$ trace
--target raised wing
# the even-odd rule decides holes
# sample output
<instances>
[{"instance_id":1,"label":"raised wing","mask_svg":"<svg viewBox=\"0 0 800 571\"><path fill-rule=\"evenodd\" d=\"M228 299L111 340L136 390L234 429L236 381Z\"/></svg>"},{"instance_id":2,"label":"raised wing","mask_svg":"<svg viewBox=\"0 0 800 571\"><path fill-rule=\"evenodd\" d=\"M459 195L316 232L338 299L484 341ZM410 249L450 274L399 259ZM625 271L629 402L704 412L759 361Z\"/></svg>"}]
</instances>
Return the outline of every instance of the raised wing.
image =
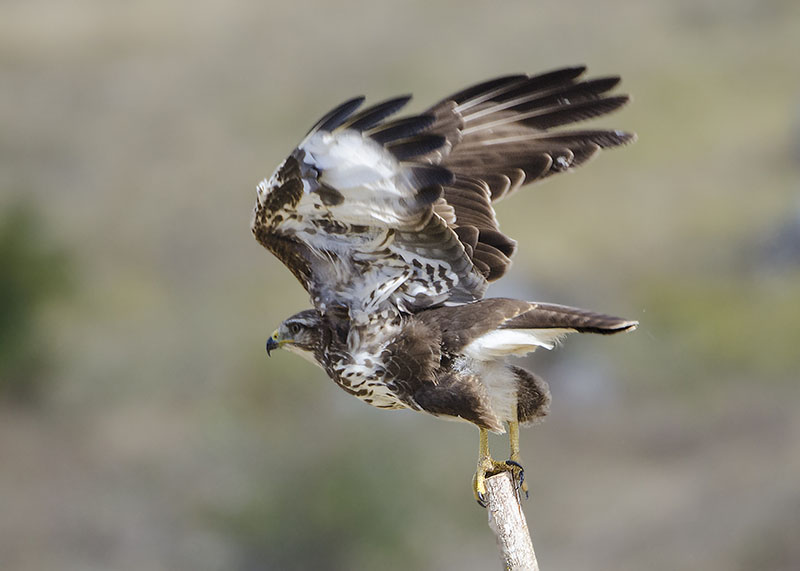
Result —
<instances>
[{"instance_id":1,"label":"raised wing","mask_svg":"<svg viewBox=\"0 0 800 571\"><path fill-rule=\"evenodd\" d=\"M271 178L260 183L252 227L257 239L283 261L311 294L313 303L323 312L342 307L350 313L377 311L387 307L409 313L440 304L458 304L482 298L488 282L499 278L508 268L516 243L499 231L492 202L526 184L582 164L603 148L631 142L632 134L611 130L552 130L562 126L608 113L627 103L628 97L606 95L620 80L615 77L581 81L582 66L534 76L520 75L502 77L465 89L439 102L421 115L387 120L410 100L409 96L394 98L356 113L364 97L349 100L322 117Z\"/></svg>"},{"instance_id":2,"label":"raised wing","mask_svg":"<svg viewBox=\"0 0 800 571\"><path fill-rule=\"evenodd\" d=\"M532 76L516 75L500 77L465 89L442 100L428 110L436 119L430 130L446 137L448 144L427 156L429 160L446 168L455 174L455 183L444 187L444 199L454 210L454 225L463 244L489 282L499 279L509 267L516 243L500 232L491 203L507 196L522 186L580 166L596 155L600 149L618 146L634 141L636 135L619 130L591 129L564 130L560 127L597 117L614 111L629 101L629 95L607 95L621 80L616 76L581 80L586 67L578 66Z\"/></svg>"},{"instance_id":3,"label":"raised wing","mask_svg":"<svg viewBox=\"0 0 800 571\"><path fill-rule=\"evenodd\" d=\"M419 129L422 121L415 125L391 124L385 131L372 130L367 135L349 126L331 127L332 120L341 116L335 111L312 131L269 180L260 184L252 228L257 239L285 263L311 294L314 305L324 313L336 308L346 308L351 315L355 312L371 314L388 305L406 312L450 301L457 302L472 301L485 290L486 280L475 268L456 234L435 211L443 186L453 180L452 172L439 166L411 161L410 150L406 147L394 154L390 138ZM351 122L367 121L373 108L351 118ZM383 143L377 142L372 136L385 138Z\"/></svg>"}]
</instances>

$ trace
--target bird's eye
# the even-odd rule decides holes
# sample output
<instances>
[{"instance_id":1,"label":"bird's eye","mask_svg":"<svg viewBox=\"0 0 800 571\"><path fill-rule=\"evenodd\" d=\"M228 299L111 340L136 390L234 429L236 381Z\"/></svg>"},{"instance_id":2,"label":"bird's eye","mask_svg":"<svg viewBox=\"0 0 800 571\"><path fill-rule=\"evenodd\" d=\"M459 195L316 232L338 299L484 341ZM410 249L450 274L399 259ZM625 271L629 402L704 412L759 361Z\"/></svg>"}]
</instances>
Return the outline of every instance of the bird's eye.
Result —
<instances>
[{"instance_id":1,"label":"bird's eye","mask_svg":"<svg viewBox=\"0 0 800 571\"><path fill-rule=\"evenodd\" d=\"M300 332L300 325L297 323L292 323L288 325L288 329L290 333L290 334L295 335Z\"/></svg>"}]
</instances>

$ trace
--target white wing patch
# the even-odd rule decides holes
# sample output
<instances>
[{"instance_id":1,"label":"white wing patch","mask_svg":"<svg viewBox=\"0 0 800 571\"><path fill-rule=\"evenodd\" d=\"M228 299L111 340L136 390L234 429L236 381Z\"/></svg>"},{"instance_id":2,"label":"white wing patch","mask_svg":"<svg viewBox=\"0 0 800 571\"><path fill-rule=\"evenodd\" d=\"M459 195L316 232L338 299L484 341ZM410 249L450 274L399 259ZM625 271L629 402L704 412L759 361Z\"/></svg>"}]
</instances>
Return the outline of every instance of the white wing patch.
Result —
<instances>
[{"instance_id":1,"label":"white wing patch","mask_svg":"<svg viewBox=\"0 0 800 571\"><path fill-rule=\"evenodd\" d=\"M346 200L340 205L332 205L327 209L342 223L373 226L379 224L392 228L415 228L424 209L414 206L414 190L409 184L402 165L378 143L356 131L346 130L334 133L316 132L299 147L305 152L305 159L319 174L319 182L338 190Z\"/></svg>"},{"instance_id":2,"label":"white wing patch","mask_svg":"<svg viewBox=\"0 0 800 571\"><path fill-rule=\"evenodd\" d=\"M303 246L303 260L311 268L307 286L315 305L325 312L327 307L346 306L352 319L360 312L368 314L388 306L396 312L412 312L421 308L448 302L459 303L471 301L481 296L486 283L443 218L434 212L436 175L426 170L434 167L399 160L380 143L358 131L344 128L333 132L317 131L311 133L270 178L263 181L257 187L258 203L252 224L255 232L259 224L263 235L280 237ZM454 217L454 210L442 201L438 208L444 216ZM270 198L273 192L281 192L274 201ZM303 184L298 197L297 181Z\"/></svg>"},{"instance_id":3,"label":"white wing patch","mask_svg":"<svg viewBox=\"0 0 800 571\"><path fill-rule=\"evenodd\" d=\"M320 177L322 181L338 189L342 189L373 185L393 177L399 169L396 160L377 143L352 130L346 130L338 133L318 132L313 135L299 147L307 153L306 157L313 166L323 172Z\"/></svg>"},{"instance_id":4,"label":"white wing patch","mask_svg":"<svg viewBox=\"0 0 800 571\"><path fill-rule=\"evenodd\" d=\"M510 355L523 356L539 347L547 349L553 349L559 340L575 330L566 328L553 328L551 329L501 329L492 331L474 340L464 348L464 354L478 361L488 361L505 357Z\"/></svg>"}]
</instances>

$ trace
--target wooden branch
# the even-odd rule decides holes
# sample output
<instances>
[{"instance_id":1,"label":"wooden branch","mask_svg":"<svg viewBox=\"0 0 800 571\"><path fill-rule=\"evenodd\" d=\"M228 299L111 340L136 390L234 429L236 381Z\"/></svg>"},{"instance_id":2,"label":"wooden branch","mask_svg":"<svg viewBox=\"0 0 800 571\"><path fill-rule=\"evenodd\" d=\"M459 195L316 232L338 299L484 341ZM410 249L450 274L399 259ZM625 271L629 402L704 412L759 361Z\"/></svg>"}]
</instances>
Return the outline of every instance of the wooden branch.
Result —
<instances>
[{"instance_id":1,"label":"wooden branch","mask_svg":"<svg viewBox=\"0 0 800 571\"><path fill-rule=\"evenodd\" d=\"M518 495L515 490L511 474L504 472L486 479L488 524L496 536L505 571L538 571L539 569L526 521L520 505Z\"/></svg>"}]
</instances>

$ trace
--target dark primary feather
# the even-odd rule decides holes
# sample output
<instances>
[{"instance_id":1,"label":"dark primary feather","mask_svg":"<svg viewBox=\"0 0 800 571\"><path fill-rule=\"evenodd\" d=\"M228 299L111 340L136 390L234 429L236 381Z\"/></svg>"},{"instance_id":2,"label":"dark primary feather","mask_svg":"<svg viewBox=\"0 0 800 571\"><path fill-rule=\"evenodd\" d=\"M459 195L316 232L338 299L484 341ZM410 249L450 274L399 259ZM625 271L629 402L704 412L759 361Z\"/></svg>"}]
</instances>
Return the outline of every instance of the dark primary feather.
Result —
<instances>
[{"instance_id":1,"label":"dark primary feather","mask_svg":"<svg viewBox=\"0 0 800 571\"><path fill-rule=\"evenodd\" d=\"M505 151L514 149L525 156L533 152L546 153L549 147L540 142L550 134L547 130L553 126L580 121L611 112L628 101L628 96L608 96L604 94L618 84L619 77L611 77L580 81L579 77L586 68L574 67L535 76L515 76L512 80L502 79L499 86L491 81L485 83L487 90L472 88L446 98L427 111L438 118L430 131L443 133L453 145L452 153L441 162L448 165L462 152L471 147L499 146ZM611 135L608 147L627 142L629 138L614 139L613 135L619 131L602 131ZM578 141L584 145L590 141Z\"/></svg>"},{"instance_id":2,"label":"dark primary feather","mask_svg":"<svg viewBox=\"0 0 800 571\"><path fill-rule=\"evenodd\" d=\"M425 155L442 147L446 142L445 137L435 134L423 134L402 139L385 144L385 148L399 161L405 161L423 155Z\"/></svg>"},{"instance_id":3,"label":"dark primary feather","mask_svg":"<svg viewBox=\"0 0 800 571\"><path fill-rule=\"evenodd\" d=\"M359 96L346 101L330 111L326 114L309 130L308 135L318 131L332 131L337 128L357 109L362 105L365 100L365 96Z\"/></svg>"},{"instance_id":4,"label":"dark primary feather","mask_svg":"<svg viewBox=\"0 0 800 571\"><path fill-rule=\"evenodd\" d=\"M608 148L628 143L632 141L634 137L632 134L621 131L595 130L586 129L563 132L550 133L537 137L542 146L549 145L556 145L565 147L595 145L600 148Z\"/></svg>"},{"instance_id":5,"label":"dark primary feather","mask_svg":"<svg viewBox=\"0 0 800 571\"><path fill-rule=\"evenodd\" d=\"M603 94L617 86L620 81L619 76L611 76L592 79L579 82L568 82L548 88L536 87L531 88L532 81L523 82L519 85L497 97L496 100L521 113L533 109L539 109L567 103L572 104L597 99Z\"/></svg>"},{"instance_id":6,"label":"dark primary feather","mask_svg":"<svg viewBox=\"0 0 800 571\"><path fill-rule=\"evenodd\" d=\"M439 102L434 108L445 103L450 102L460 103L473 98L478 95L482 95L503 90L510 85L515 85L529 77L523 74L515 74L492 79L473 85L451 95Z\"/></svg>"},{"instance_id":7,"label":"dark primary feather","mask_svg":"<svg viewBox=\"0 0 800 571\"><path fill-rule=\"evenodd\" d=\"M367 130L375 126L388 117L396 113L406 105L411 98L411 95L405 95L385 101L369 107L352 116L341 125L345 128L361 131Z\"/></svg>"},{"instance_id":8,"label":"dark primary feather","mask_svg":"<svg viewBox=\"0 0 800 571\"><path fill-rule=\"evenodd\" d=\"M445 199L454 207L457 226L474 225L480 230L499 231L491 204L523 185L581 165L603 148L609 148L632 142L634 135L618 130L586 129L567 131L550 129L610 113L629 101L627 96L609 96L605 94L620 82L617 76L583 80L579 79L586 69L582 65L533 76L516 75L497 78L463 90L442 100L426 112L436 116L436 121L427 131L442 133L447 139L449 152L431 157L454 172L456 184L444 188ZM485 273L487 265L492 269L485 277L490 282L502 276L510 263L497 264L497 252L482 259L480 265ZM472 202L464 197L471 192L478 199ZM470 243L472 252L486 252ZM483 183L488 190L488 195L477 183ZM479 240L491 249L492 244Z\"/></svg>"},{"instance_id":9,"label":"dark primary feather","mask_svg":"<svg viewBox=\"0 0 800 571\"><path fill-rule=\"evenodd\" d=\"M369 137L383 145L402 139L414 136L430 128L435 119L432 115L418 115L394 120L394 121L380 125L368 131Z\"/></svg>"},{"instance_id":10,"label":"dark primary feather","mask_svg":"<svg viewBox=\"0 0 800 571\"><path fill-rule=\"evenodd\" d=\"M615 96L588 100L580 102L557 102L538 111L529 111L523 114L519 122L527 126L543 130L589 119L615 111L629 101L629 96Z\"/></svg>"}]
</instances>

